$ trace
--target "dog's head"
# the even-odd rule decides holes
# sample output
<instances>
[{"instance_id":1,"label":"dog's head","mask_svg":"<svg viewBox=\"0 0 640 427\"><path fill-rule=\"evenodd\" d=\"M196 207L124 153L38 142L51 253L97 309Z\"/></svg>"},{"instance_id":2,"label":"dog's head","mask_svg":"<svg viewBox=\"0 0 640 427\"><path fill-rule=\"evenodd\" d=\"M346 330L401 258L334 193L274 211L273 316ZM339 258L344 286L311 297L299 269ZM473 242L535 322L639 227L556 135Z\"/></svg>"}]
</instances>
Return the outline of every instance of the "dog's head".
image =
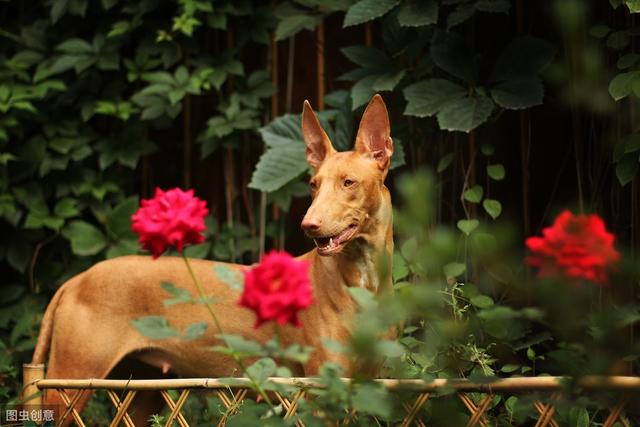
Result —
<instances>
[{"instance_id":1,"label":"dog's head","mask_svg":"<svg viewBox=\"0 0 640 427\"><path fill-rule=\"evenodd\" d=\"M337 152L319 122L309 103L305 100L302 116L302 129L306 147L306 159L315 171L309 182L312 198L312 202L301 224L307 236L313 238L319 255L332 255L341 252L348 243L359 237L366 239L371 233L376 233L380 222L378 215L382 203L389 202L388 192L384 184L393 151L388 114L386 107L380 95L375 95L368 105L361 120L353 151Z\"/></svg>"}]
</instances>

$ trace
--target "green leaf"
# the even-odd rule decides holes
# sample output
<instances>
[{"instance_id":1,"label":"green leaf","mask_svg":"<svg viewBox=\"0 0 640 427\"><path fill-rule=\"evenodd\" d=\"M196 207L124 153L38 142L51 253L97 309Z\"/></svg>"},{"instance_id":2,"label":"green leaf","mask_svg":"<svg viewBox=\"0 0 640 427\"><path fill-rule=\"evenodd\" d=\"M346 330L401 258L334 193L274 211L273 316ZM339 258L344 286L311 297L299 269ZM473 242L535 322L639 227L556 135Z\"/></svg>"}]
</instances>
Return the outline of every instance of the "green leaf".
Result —
<instances>
[{"instance_id":1,"label":"green leaf","mask_svg":"<svg viewBox=\"0 0 640 427\"><path fill-rule=\"evenodd\" d=\"M502 206L500 202L496 200L492 199L485 199L483 202L483 206L486 212L494 219L495 219L500 216L500 215L502 211Z\"/></svg>"},{"instance_id":2,"label":"green leaf","mask_svg":"<svg viewBox=\"0 0 640 427\"><path fill-rule=\"evenodd\" d=\"M101 251L106 245L106 239L102 232L93 225L81 220L75 220L68 223L64 228L61 233L66 239L70 241L73 253L77 255L84 256L94 255Z\"/></svg>"},{"instance_id":3,"label":"green leaf","mask_svg":"<svg viewBox=\"0 0 640 427\"><path fill-rule=\"evenodd\" d=\"M459 3L455 10L450 13L447 17L447 30L450 30L454 27L466 21L474 15L476 11L474 4L470 3Z\"/></svg>"},{"instance_id":4,"label":"green leaf","mask_svg":"<svg viewBox=\"0 0 640 427\"><path fill-rule=\"evenodd\" d=\"M393 262L392 267L393 265L392 273L393 281L396 282L400 280L405 278L410 272L409 268L405 260L400 253L396 251L393 256Z\"/></svg>"},{"instance_id":5,"label":"green leaf","mask_svg":"<svg viewBox=\"0 0 640 427\"><path fill-rule=\"evenodd\" d=\"M130 322L138 332L147 337L153 339L165 339L180 336L174 328L170 326L167 319L161 316L145 316L130 321Z\"/></svg>"},{"instance_id":6,"label":"green leaf","mask_svg":"<svg viewBox=\"0 0 640 427\"><path fill-rule=\"evenodd\" d=\"M572 407L569 411L568 421L568 425L579 427L590 427L590 419L589 414L586 408L582 407ZM640 12L640 1L637 1L636 10L634 13ZM629 7L629 1L627 0L627 4Z\"/></svg>"},{"instance_id":7,"label":"green leaf","mask_svg":"<svg viewBox=\"0 0 640 427\"><path fill-rule=\"evenodd\" d=\"M348 46L341 49L341 52L352 62L365 68L370 68L384 70L388 67L390 60L388 55L378 48L360 45L355 45L353 46Z\"/></svg>"},{"instance_id":8,"label":"green leaf","mask_svg":"<svg viewBox=\"0 0 640 427\"><path fill-rule=\"evenodd\" d=\"M405 352L405 349L398 341L383 340L377 341L376 345L377 353L385 357L395 358L403 356Z\"/></svg>"},{"instance_id":9,"label":"green leaf","mask_svg":"<svg viewBox=\"0 0 640 427\"><path fill-rule=\"evenodd\" d=\"M603 38L607 36L611 30L608 26L601 24L593 26L589 30L589 34L597 38Z\"/></svg>"},{"instance_id":10,"label":"green leaf","mask_svg":"<svg viewBox=\"0 0 640 427\"><path fill-rule=\"evenodd\" d=\"M391 414L392 408L388 390L381 385L373 384L364 384L356 389L352 399L353 408L359 412L369 414L383 418L388 418Z\"/></svg>"},{"instance_id":11,"label":"green leaf","mask_svg":"<svg viewBox=\"0 0 640 427\"><path fill-rule=\"evenodd\" d=\"M131 216L135 213L139 206L139 198L135 195L124 200L117 205L113 209L107 217L107 227L109 231L113 233L116 237L120 239L128 237L132 239L135 235L131 229Z\"/></svg>"},{"instance_id":12,"label":"green leaf","mask_svg":"<svg viewBox=\"0 0 640 427\"><path fill-rule=\"evenodd\" d=\"M471 297L470 300L471 304L476 307L481 308L486 308L490 307L494 305L494 303L493 299L485 295L479 295L481 294Z\"/></svg>"},{"instance_id":13,"label":"green leaf","mask_svg":"<svg viewBox=\"0 0 640 427\"><path fill-rule=\"evenodd\" d=\"M352 86L351 91L352 106L352 110L355 110L360 107L368 103L375 93L373 86L378 77L377 75L372 75L364 78L360 80Z\"/></svg>"},{"instance_id":14,"label":"green leaf","mask_svg":"<svg viewBox=\"0 0 640 427\"><path fill-rule=\"evenodd\" d=\"M475 80L477 71L474 59L475 55L469 48L464 39L459 34L451 32L447 32L438 29L435 32L431 42L431 55L433 60L438 67L454 76L466 81L471 82Z\"/></svg>"},{"instance_id":15,"label":"green leaf","mask_svg":"<svg viewBox=\"0 0 640 427\"><path fill-rule=\"evenodd\" d=\"M502 180L505 178L505 169L503 165L501 164L493 164L487 166L487 173L490 178L497 181Z\"/></svg>"},{"instance_id":16,"label":"green leaf","mask_svg":"<svg viewBox=\"0 0 640 427\"><path fill-rule=\"evenodd\" d=\"M471 219L469 220L460 220L457 222L457 226L465 235L469 236L479 225L479 221L476 219Z\"/></svg>"},{"instance_id":17,"label":"green leaf","mask_svg":"<svg viewBox=\"0 0 640 427\"><path fill-rule=\"evenodd\" d=\"M168 298L163 300L163 305L166 307L170 307L177 304L189 303L193 302L193 298L191 293L185 289L176 287L173 283L164 281L160 284L162 288L173 296L173 298Z\"/></svg>"},{"instance_id":18,"label":"green leaf","mask_svg":"<svg viewBox=\"0 0 640 427\"><path fill-rule=\"evenodd\" d=\"M631 40L631 38L627 31L617 31L611 33L607 38L606 46L610 48L617 50L621 50L628 46Z\"/></svg>"},{"instance_id":19,"label":"green leaf","mask_svg":"<svg viewBox=\"0 0 640 427\"><path fill-rule=\"evenodd\" d=\"M377 92L388 91L392 91L405 75L407 70L400 70L402 71L386 73L377 77L372 86L373 90Z\"/></svg>"},{"instance_id":20,"label":"green leaf","mask_svg":"<svg viewBox=\"0 0 640 427\"><path fill-rule=\"evenodd\" d=\"M378 304L373 293L364 288L350 286L348 289L349 292L358 305L364 309L372 309L376 308Z\"/></svg>"},{"instance_id":21,"label":"green leaf","mask_svg":"<svg viewBox=\"0 0 640 427\"><path fill-rule=\"evenodd\" d=\"M208 326L206 322L199 322L190 325L186 328L182 338L187 341L195 340L203 336L206 331Z\"/></svg>"},{"instance_id":22,"label":"green leaf","mask_svg":"<svg viewBox=\"0 0 640 427\"><path fill-rule=\"evenodd\" d=\"M443 271L446 278L455 278L465 273L466 269L466 264L457 262L452 262L443 266Z\"/></svg>"},{"instance_id":23,"label":"green leaf","mask_svg":"<svg viewBox=\"0 0 640 427\"><path fill-rule=\"evenodd\" d=\"M528 347L526 352L528 360L534 361L536 357L536 354L534 350L530 347Z\"/></svg>"},{"instance_id":24,"label":"green leaf","mask_svg":"<svg viewBox=\"0 0 640 427\"><path fill-rule=\"evenodd\" d=\"M277 369L276 363L270 358L261 358L246 369L247 375L251 377L258 385L263 385L268 378L274 375Z\"/></svg>"},{"instance_id":25,"label":"green leaf","mask_svg":"<svg viewBox=\"0 0 640 427\"><path fill-rule=\"evenodd\" d=\"M88 55L93 54L93 49L90 43L82 39L74 38L65 41L57 46L57 50L65 53L79 55Z\"/></svg>"},{"instance_id":26,"label":"green leaf","mask_svg":"<svg viewBox=\"0 0 640 427\"><path fill-rule=\"evenodd\" d=\"M523 36L515 39L510 43L500 56L496 62L493 73L493 79L497 81L502 80L508 80L520 76L535 76L544 70L551 62L555 54L555 48L548 42L544 40L530 36Z\"/></svg>"},{"instance_id":27,"label":"green leaf","mask_svg":"<svg viewBox=\"0 0 640 427\"><path fill-rule=\"evenodd\" d=\"M631 14L632 13L640 13L640 0L624 0L625 5L627 6Z\"/></svg>"},{"instance_id":28,"label":"green leaf","mask_svg":"<svg viewBox=\"0 0 640 427\"><path fill-rule=\"evenodd\" d=\"M517 371L519 368L520 370L521 365L515 364L504 364L500 370L500 371L506 373L511 373Z\"/></svg>"},{"instance_id":29,"label":"green leaf","mask_svg":"<svg viewBox=\"0 0 640 427\"><path fill-rule=\"evenodd\" d=\"M482 200L483 194L483 190L482 186L478 185L474 185L474 186L466 190L463 194L464 199L472 203L478 203Z\"/></svg>"},{"instance_id":30,"label":"green leaf","mask_svg":"<svg viewBox=\"0 0 640 427\"><path fill-rule=\"evenodd\" d=\"M400 3L400 0L360 0L348 9L344 20L343 27L347 27L364 23L380 17L384 15Z\"/></svg>"},{"instance_id":31,"label":"green leaf","mask_svg":"<svg viewBox=\"0 0 640 427\"><path fill-rule=\"evenodd\" d=\"M220 338L224 338L224 342L228 345L230 350L234 353L239 355L243 357L250 356L257 356L263 354L263 350L260 344L253 341L247 340L241 336L225 334L217 336Z\"/></svg>"},{"instance_id":32,"label":"green leaf","mask_svg":"<svg viewBox=\"0 0 640 427\"><path fill-rule=\"evenodd\" d=\"M504 81L495 86L491 91L491 96L497 104L504 108L517 110L518 109L523 109L542 104L544 92L542 81L537 77L521 77Z\"/></svg>"},{"instance_id":33,"label":"green leaf","mask_svg":"<svg viewBox=\"0 0 640 427\"><path fill-rule=\"evenodd\" d=\"M77 200L67 197L66 197L57 202L54 208L54 214L59 217L65 218L69 218L78 215L79 211L77 207Z\"/></svg>"},{"instance_id":34,"label":"green leaf","mask_svg":"<svg viewBox=\"0 0 640 427\"><path fill-rule=\"evenodd\" d=\"M55 24L67 11L68 7L69 0L53 0L50 14L52 22Z\"/></svg>"},{"instance_id":35,"label":"green leaf","mask_svg":"<svg viewBox=\"0 0 640 427\"><path fill-rule=\"evenodd\" d=\"M407 105L403 114L420 117L427 117L435 114L442 109L444 105L450 102L461 98L465 96L467 91L464 87L445 79L428 79L413 84L406 87L403 91Z\"/></svg>"},{"instance_id":36,"label":"green leaf","mask_svg":"<svg viewBox=\"0 0 640 427\"><path fill-rule=\"evenodd\" d=\"M253 173L249 188L267 192L275 191L294 179L304 172L308 170L308 166L306 162L305 149L304 143L299 144L275 147L268 149L260 158Z\"/></svg>"},{"instance_id":37,"label":"green leaf","mask_svg":"<svg viewBox=\"0 0 640 427\"><path fill-rule=\"evenodd\" d=\"M447 169L454 159L456 154L452 152L445 155L439 160L437 167L437 172L440 173Z\"/></svg>"},{"instance_id":38,"label":"green leaf","mask_svg":"<svg viewBox=\"0 0 640 427\"><path fill-rule=\"evenodd\" d=\"M296 115L286 114L277 118L270 123L258 130L265 144L269 147L273 147L291 145L298 145L304 148L304 141L301 130L301 115Z\"/></svg>"},{"instance_id":39,"label":"green leaf","mask_svg":"<svg viewBox=\"0 0 640 427\"><path fill-rule=\"evenodd\" d=\"M233 289L238 291L242 291L244 282L244 277L242 272L230 267L229 265L221 263L217 263L213 268L214 272L219 279Z\"/></svg>"},{"instance_id":40,"label":"green leaf","mask_svg":"<svg viewBox=\"0 0 640 427\"><path fill-rule=\"evenodd\" d=\"M636 175L638 171L639 165L638 157L634 154L626 154L617 162L616 167L616 176L621 186L624 186L633 180Z\"/></svg>"},{"instance_id":41,"label":"green leaf","mask_svg":"<svg viewBox=\"0 0 640 427\"><path fill-rule=\"evenodd\" d=\"M488 119L492 112L495 104L487 97L483 95L479 95L474 97L467 97L450 102L445 105L437 115L438 123L442 130L469 132L477 127Z\"/></svg>"},{"instance_id":42,"label":"green leaf","mask_svg":"<svg viewBox=\"0 0 640 427\"><path fill-rule=\"evenodd\" d=\"M618 59L617 64L616 64L618 69L626 69L636 64L640 58L640 55L633 53L629 53L622 56Z\"/></svg>"},{"instance_id":43,"label":"green leaf","mask_svg":"<svg viewBox=\"0 0 640 427\"><path fill-rule=\"evenodd\" d=\"M438 19L438 3L434 0L420 0L416 1L405 1L399 9L397 19L401 26L414 27L436 24Z\"/></svg>"},{"instance_id":44,"label":"green leaf","mask_svg":"<svg viewBox=\"0 0 640 427\"><path fill-rule=\"evenodd\" d=\"M276 28L275 35L276 42L292 36L305 29L312 31L320 23L322 16L317 14L313 14L306 10L295 6L289 3L282 3L274 10L274 14L279 20Z\"/></svg>"},{"instance_id":45,"label":"green leaf","mask_svg":"<svg viewBox=\"0 0 640 427\"><path fill-rule=\"evenodd\" d=\"M612 98L616 101L626 97L630 94L632 90L632 86L634 82L640 75L640 71L631 71L629 72L624 72L617 75L613 78L609 84L608 91Z\"/></svg>"},{"instance_id":46,"label":"green leaf","mask_svg":"<svg viewBox=\"0 0 640 427\"><path fill-rule=\"evenodd\" d=\"M495 146L491 144L485 143L481 145L481 151L483 155L488 157L493 155L495 152Z\"/></svg>"}]
</instances>

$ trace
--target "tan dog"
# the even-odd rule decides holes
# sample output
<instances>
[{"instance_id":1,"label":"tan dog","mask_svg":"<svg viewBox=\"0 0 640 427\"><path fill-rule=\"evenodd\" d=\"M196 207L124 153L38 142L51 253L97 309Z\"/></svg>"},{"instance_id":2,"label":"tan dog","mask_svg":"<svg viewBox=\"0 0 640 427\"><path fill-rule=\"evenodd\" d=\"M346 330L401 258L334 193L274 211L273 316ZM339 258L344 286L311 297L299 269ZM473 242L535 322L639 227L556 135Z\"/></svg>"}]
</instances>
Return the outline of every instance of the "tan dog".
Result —
<instances>
[{"instance_id":1,"label":"tan dog","mask_svg":"<svg viewBox=\"0 0 640 427\"><path fill-rule=\"evenodd\" d=\"M299 258L310 261L310 275L316 302L299 316L303 328L286 327L281 337L284 345L295 343L314 347L310 361L301 370L304 375L314 376L324 362L333 361L341 364L349 376L351 367L345 356L327 351L321 342L325 338L343 343L348 340L356 305L346 288L350 286L364 287L376 292L391 292L391 277L380 278L375 262L383 255L390 264L393 251L391 202L389 193L384 184L393 151L387 110L381 97L377 94L369 104L360 123L354 151L336 153L309 104L305 102L302 117L302 126L308 162L316 171L310 182L313 201L302 222L304 232L316 242L316 248ZM47 378L54 378L157 377L168 371L182 377L224 377L241 374L229 357L209 350L218 341L215 328L209 327L204 336L194 341L185 341L179 338L152 340L143 336L130 325L132 319L150 315L164 315L171 325L181 330L191 324L210 319L203 305L164 307L163 300L168 296L160 289L160 282L167 281L195 292L183 260L176 257L162 257L153 261L151 257L127 256L102 262L66 282L57 292L46 310L32 363L44 363L49 355ZM254 328L254 313L237 305L239 293L213 274L214 262L194 259L190 261L206 293L216 298L214 309L225 333L241 335L248 339L264 342L271 338L273 330L268 327ZM130 410L137 425L143 425L151 414L159 412L162 404L158 394L138 394ZM56 393L47 393L45 404L59 404ZM80 411L90 396L86 393L76 408ZM242 266L228 265L240 271Z\"/></svg>"}]
</instances>

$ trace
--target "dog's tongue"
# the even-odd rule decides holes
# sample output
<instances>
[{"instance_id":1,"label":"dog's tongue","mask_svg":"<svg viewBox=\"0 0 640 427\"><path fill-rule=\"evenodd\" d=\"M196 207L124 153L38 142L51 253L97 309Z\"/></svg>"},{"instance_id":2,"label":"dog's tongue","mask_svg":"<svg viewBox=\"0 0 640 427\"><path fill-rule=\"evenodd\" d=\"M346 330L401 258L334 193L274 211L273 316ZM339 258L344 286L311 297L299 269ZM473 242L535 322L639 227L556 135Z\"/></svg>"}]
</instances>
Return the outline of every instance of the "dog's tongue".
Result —
<instances>
[{"instance_id":1,"label":"dog's tongue","mask_svg":"<svg viewBox=\"0 0 640 427\"><path fill-rule=\"evenodd\" d=\"M348 235L352 227L349 227L344 230L338 234L333 236L314 239L316 244L319 248L326 249L331 249L336 247L343 242L344 238Z\"/></svg>"}]
</instances>

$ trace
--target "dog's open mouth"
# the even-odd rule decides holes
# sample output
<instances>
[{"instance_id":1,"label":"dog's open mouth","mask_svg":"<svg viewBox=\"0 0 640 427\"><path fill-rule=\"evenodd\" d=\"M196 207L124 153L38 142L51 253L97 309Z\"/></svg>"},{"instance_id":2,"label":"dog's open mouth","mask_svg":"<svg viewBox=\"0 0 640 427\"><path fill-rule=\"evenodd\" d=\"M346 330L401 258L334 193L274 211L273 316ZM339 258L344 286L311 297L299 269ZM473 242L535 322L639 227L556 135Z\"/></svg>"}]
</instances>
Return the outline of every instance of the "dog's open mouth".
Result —
<instances>
[{"instance_id":1,"label":"dog's open mouth","mask_svg":"<svg viewBox=\"0 0 640 427\"><path fill-rule=\"evenodd\" d=\"M352 224L336 235L323 237L317 237L313 239L315 243L319 254L323 255L327 255L339 251L351 238L354 234L357 229L357 224Z\"/></svg>"}]
</instances>

